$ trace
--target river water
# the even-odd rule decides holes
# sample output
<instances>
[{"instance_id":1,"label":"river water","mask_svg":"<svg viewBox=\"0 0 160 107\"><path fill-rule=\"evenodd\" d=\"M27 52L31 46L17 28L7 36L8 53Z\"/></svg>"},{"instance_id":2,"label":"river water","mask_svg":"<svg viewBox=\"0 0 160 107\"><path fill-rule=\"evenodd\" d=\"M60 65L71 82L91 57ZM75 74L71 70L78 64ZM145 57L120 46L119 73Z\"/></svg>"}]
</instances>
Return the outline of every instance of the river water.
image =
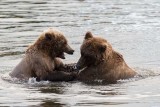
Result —
<instances>
[{"instance_id":1,"label":"river water","mask_svg":"<svg viewBox=\"0 0 160 107\"><path fill-rule=\"evenodd\" d=\"M21 106L44 107L90 107L88 106L97 107L151 107L160 107L160 33L160 0L0 0L0 77L1 75L0 84L0 106ZM88 85L77 81L71 82L64 82L52 83L47 81L37 82L32 79L25 83L8 77L8 73L15 67L22 58L28 45L32 43L37 39L39 34L49 27L55 27L63 32L68 40L70 45L75 49L74 55L66 55L65 63L76 62L80 56L80 52L79 48L82 43L86 31L91 31L94 35L98 35L108 40L112 44L113 48L122 54L128 65L137 71L137 72L143 76L127 80L120 80L117 84L103 85L100 84L96 85Z\"/></svg>"}]
</instances>

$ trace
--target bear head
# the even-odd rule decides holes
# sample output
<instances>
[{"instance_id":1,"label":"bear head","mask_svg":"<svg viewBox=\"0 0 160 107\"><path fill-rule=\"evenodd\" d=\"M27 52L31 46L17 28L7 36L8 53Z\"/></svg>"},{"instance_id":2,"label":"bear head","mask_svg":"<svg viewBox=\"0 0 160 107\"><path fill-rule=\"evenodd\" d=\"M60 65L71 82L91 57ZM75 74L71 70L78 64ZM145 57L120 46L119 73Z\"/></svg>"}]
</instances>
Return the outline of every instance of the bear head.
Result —
<instances>
[{"instance_id":1,"label":"bear head","mask_svg":"<svg viewBox=\"0 0 160 107\"><path fill-rule=\"evenodd\" d=\"M79 60L78 59L77 67L78 69L82 69L87 67L96 66L105 60L106 60L107 56L108 57L112 47L111 46L107 41L107 40L104 39L99 37L94 37L91 32L87 32L84 39L83 44L82 44L80 49L81 53L81 56Z\"/></svg>"},{"instance_id":2,"label":"bear head","mask_svg":"<svg viewBox=\"0 0 160 107\"><path fill-rule=\"evenodd\" d=\"M37 50L43 51L43 53L45 53L51 57L53 58L58 57L64 59L65 59L64 52L69 54L73 54L74 50L68 45L67 40L61 32L53 28L49 28L49 29L45 31L41 34L39 38L35 43L34 45L39 49Z\"/></svg>"}]
</instances>

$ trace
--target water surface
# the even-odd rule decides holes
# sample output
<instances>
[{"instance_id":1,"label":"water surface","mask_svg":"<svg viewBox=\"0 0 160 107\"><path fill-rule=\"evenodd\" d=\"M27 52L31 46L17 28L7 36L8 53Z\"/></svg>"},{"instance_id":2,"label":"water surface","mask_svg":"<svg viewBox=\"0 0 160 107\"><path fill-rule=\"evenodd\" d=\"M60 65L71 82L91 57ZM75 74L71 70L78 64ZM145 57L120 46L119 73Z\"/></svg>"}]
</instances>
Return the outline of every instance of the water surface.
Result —
<instances>
[{"instance_id":1,"label":"water surface","mask_svg":"<svg viewBox=\"0 0 160 107\"><path fill-rule=\"evenodd\" d=\"M3 78L0 79L0 106L37 106L46 107L50 106L59 107L82 107L86 106L99 107L153 107L160 107L160 53L160 11L160 0L80 0L5 0L1 0L0 3L0 74ZM112 44L113 48L121 53L129 66L133 68L143 76L143 78L137 78L121 81L116 84L104 85L89 85L79 82L70 82L68 83L64 82L52 83L45 81L37 82L32 79L26 83L19 81L10 79L6 76L18 63L22 58L27 47L37 39L40 33L49 27L54 27L62 31L68 39L69 43L75 50L74 56L66 55L65 63L76 62L80 56L79 49L84 37L85 31L90 31L94 34L102 37L108 40Z\"/></svg>"}]
</instances>

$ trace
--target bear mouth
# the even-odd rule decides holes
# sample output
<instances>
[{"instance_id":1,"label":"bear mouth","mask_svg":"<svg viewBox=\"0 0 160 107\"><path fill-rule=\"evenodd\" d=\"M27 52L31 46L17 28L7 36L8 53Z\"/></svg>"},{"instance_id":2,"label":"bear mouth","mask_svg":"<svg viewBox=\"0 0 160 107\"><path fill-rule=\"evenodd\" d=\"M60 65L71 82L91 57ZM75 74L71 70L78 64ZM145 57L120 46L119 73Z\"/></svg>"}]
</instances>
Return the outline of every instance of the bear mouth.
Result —
<instances>
[{"instance_id":1,"label":"bear mouth","mask_svg":"<svg viewBox=\"0 0 160 107\"><path fill-rule=\"evenodd\" d=\"M62 53L57 56L58 57L64 59L65 59L65 55L63 51Z\"/></svg>"}]
</instances>

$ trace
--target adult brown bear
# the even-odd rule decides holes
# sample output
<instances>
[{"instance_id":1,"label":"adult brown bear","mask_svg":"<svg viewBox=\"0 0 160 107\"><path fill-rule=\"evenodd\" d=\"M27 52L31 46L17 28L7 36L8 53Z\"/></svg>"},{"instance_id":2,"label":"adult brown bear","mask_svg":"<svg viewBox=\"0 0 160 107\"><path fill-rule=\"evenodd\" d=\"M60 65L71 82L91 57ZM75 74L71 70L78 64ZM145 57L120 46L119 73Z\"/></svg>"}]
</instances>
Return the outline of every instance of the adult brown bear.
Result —
<instances>
[{"instance_id":1,"label":"adult brown bear","mask_svg":"<svg viewBox=\"0 0 160 107\"><path fill-rule=\"evenodd\" d=\"M93 34L92 36L91 32L87 32L85 36L85 38L81 47L81 56L77 64L77 68L80 69L82 69L78 76L78 80L86 82L93 82L97 80L100 80L104 83L116 83L117 80L121 79L125 79L133 77L136 75L136 72L129 67L124 60L122 55L119 53L115 51L114 51L112 47L108 41L102 38L98 37L93 37Z\"/></svg>"},{"instance_id":2,"label":"adult brown bear","mask_svg":"<svg viewBox=\"0 0 160 107\"><path fill-rule=\"evenodd\" d=\"M16 77L16 78L28 80L31 77L36 77L37 80L41 80L58 81L69 81L74 79L75 75L75 73L69 72L65 72L63 71L65 67L60 58L65 59L64 55L64 51L65 52L69 54L73 54L74 50L69 46L66 39L63 34L59 31L55 29L51 28L48 29L41 34L36 42L27 49L24 57L21 61L14 69L10 74L11 77Z\"/></svg>"}]
</instances>

